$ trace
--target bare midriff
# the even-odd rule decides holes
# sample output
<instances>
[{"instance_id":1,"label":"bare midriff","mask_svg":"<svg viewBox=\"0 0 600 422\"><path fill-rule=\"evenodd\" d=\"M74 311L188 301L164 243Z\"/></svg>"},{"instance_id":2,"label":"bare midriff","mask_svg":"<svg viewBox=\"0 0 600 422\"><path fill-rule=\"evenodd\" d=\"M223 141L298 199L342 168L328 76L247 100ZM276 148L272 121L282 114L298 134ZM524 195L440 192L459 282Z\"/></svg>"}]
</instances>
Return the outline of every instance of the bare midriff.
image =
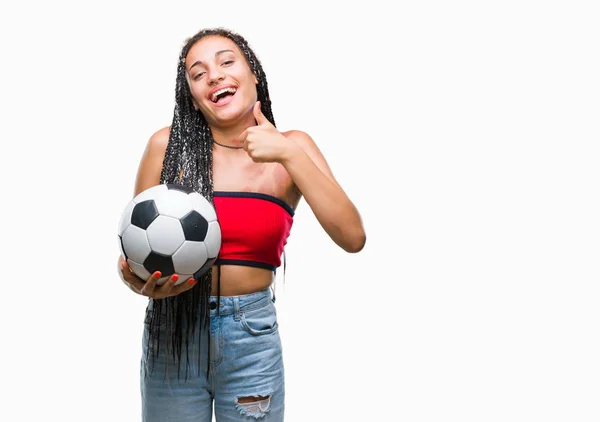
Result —
<instances>
[{"instance_id":1,"label":"bare midriff","mask_svg":"<svg viewBox=\"0 0 600 422\"><path fill-rule=\"evenodd\" d=\"M212 278L211 295L217 296L218 292L217 277L220 269L220 296L233 296L242 295L264 290L272 284L274 275L273 271L260 268L236 265L222 265L219 267L213 266L212 271Z\"/></svg>"}]
</instances>

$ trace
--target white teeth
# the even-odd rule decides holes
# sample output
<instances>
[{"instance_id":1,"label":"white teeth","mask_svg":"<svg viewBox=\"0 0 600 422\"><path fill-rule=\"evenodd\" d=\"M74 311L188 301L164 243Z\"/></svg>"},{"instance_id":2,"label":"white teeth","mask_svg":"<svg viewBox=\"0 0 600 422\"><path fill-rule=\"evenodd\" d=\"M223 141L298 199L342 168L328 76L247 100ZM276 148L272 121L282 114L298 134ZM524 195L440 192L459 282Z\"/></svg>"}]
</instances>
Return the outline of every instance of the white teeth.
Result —
<instances>
[{"instance_id":1,"label":"white teeth","mask_svg":"<svg viewBox=\"0 0 600 422\"><path fill-rule=\"evenodd\" d=\"M220 90L219 90L212 94L211 99L214 102L216 102L219 95L220 95L223 93L228 92L232 94L235 94L236 90L236 88L232 87L227 87L229 88L224 88Z\"/></svg>"}]
</instances>

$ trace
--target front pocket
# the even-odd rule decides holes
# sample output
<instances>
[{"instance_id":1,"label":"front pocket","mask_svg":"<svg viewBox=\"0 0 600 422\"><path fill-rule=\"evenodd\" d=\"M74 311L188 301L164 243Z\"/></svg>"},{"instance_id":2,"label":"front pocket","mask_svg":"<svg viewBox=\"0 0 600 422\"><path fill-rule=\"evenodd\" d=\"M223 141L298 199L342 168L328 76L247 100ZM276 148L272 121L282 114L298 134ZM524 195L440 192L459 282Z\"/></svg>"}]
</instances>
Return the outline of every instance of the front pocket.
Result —
<instances>
[{"instance_id":1,"label":"front pocket","mask_svg":"<svg viewBox=\"0 0 600 422\"><path fill-rule=\"evenodd\" d=\"M273 304L270 304L261 308L249 311L243 311L241 314L241 321L242 325L250 334L258 336L261 335L270 334L276 331L278 327L276 312L275 308Z\"/></svg>"}]
</instances>

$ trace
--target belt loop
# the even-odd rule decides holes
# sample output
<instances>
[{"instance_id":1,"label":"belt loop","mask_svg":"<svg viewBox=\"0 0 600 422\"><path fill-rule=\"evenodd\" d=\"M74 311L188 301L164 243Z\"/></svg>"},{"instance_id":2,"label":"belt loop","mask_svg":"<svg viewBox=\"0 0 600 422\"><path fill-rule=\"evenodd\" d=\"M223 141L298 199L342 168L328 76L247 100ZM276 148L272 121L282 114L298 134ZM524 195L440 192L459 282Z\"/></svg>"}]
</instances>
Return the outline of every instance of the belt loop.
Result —
<instances>
[{"instance_id":1,"label":"belt loop","mask_svg":"<svg viewBox=\"0 0 600 422\"><path fill-rule=\"evenodd\" d=\"M238 297L234 297L233 299L234 311L234 320L239 322L241 313L240 310L239 299Z\"/></svg>"}]
</instances>

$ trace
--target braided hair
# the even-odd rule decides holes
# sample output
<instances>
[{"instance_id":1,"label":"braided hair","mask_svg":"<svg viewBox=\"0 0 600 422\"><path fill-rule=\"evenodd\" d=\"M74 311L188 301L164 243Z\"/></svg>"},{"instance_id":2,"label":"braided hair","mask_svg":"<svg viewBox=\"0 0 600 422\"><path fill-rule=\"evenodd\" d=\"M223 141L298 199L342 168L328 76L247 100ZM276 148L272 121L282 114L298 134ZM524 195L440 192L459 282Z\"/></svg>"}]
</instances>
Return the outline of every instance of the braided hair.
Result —
<instances>
[{"instance_id":1,"label":"braided hair","mask_svg":"<svg viewBox=\"0 0 600 422\"><path fill-rule=\"evenodd\" d=\"M222 28L208 28L200 31L186 40L179 57L176 80L174 113L160 179L161 184L175 183L190 187L201 194L214 205L213 196L213 138L211 130L202 112L194 108L191 92L188 83L185 62L186 56L193 45L204 37L217 36L225 37L233 41L243 53L250 68L258 80L257 89L257 97L261 104L261 111L274 126L275 124L272 112L266 77L260 62L244 38L233 31ZM154 368L154 359L158 357L161 344L161 332L164 328L165 338L163 344L166 348L165 359L173 358L177 363L179 379L181 372L181 364L182 348L186 348L185 376L187 380L190 359L190 346L194 346L196 324L200 324L200 331L207 330L210 322L208 303L211 292L212 268L197 279L197 283L193 288L175 296L159 299L150 299L146 313L146 322L148 329L148 343L145 361L152 373ZM198 351L198 370L200 367L200 347L194 349ZM197 339L201 342L202 334Z\"/></svg>"}]
</instances>

